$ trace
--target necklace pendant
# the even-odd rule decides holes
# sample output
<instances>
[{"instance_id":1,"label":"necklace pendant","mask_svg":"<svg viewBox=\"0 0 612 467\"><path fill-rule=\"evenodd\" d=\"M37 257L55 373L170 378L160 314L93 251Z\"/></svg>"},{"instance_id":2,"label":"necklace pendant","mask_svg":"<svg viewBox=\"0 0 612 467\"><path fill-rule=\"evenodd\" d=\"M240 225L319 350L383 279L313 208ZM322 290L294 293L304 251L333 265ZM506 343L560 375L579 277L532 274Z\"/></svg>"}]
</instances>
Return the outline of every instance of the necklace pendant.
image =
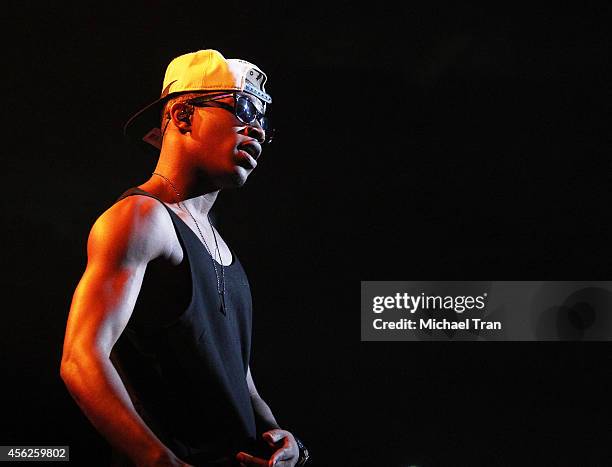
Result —
<instances>
[{"instance_id":1,"label":"necklace pendant","mask_svg":"<svg viewBox=\"0 0 612 467\"><path fill-rule=\"evenodd\" d=\"M224 293L220 292L219 291L220 301L220 308L221 312L225 315L227 314L226 311L225 297Z\"/></svg>"}]
</instances>

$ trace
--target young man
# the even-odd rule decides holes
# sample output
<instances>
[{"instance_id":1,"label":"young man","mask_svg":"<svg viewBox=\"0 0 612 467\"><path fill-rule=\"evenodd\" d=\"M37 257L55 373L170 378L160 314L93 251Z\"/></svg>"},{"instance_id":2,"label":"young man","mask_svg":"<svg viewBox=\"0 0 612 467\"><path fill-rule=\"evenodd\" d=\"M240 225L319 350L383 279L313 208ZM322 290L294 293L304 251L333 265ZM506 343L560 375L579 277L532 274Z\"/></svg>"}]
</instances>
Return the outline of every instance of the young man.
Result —
<instances>
[{"instance_id":1,"label":"young man","mask_svg":"<svg viewBox=\"0 0 612 467\"><path fill-rule=\"evenodd\" d=\"M226 59L215 50L203 50L177 57L167 67L161 98L134 115L125 128L161 148L155 171L147 181L123 194L120 199L97 219L88 238L88 260L86 270L74 294L67 325L60 373L74 399L95 427L114 447L116 465L130 462L139 466L230 465L302 465L308 457L308 453L290 432L280 429L269 407L258 394L249 367L251 336L251 298L247 277L237 258L210 222L209 213L221 189L242 186L256 166L264 144L272 136L265 113L271 99L264 87L267 77L257 66L242 60ZM148 131L151 116L158 119L162 113L161 130Z\"/></svg>"}]
</instances>

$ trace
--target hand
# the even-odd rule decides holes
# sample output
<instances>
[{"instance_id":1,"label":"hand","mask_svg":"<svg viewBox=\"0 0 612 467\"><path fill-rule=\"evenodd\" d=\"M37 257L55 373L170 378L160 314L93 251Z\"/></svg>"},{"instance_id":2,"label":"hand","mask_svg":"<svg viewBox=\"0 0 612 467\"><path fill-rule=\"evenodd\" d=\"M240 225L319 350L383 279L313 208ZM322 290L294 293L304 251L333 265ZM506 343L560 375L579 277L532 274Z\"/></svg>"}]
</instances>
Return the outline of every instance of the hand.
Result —
<instances>
[{"instance_id":1,"label":"hand","mask_svg":"<svg viewBox=\"0 0 612 467\"><path fill-rule=\"evenodd\" d=\"M236 457L243 467L260 466L273 467L294 467L299 459L299 450L296 442L292 434L286 430L278 429L274 429L263 433L262 437L275 451L272 455L269 460L262 459L243 452L238 453Z\"/></svg>"}]
</instances>

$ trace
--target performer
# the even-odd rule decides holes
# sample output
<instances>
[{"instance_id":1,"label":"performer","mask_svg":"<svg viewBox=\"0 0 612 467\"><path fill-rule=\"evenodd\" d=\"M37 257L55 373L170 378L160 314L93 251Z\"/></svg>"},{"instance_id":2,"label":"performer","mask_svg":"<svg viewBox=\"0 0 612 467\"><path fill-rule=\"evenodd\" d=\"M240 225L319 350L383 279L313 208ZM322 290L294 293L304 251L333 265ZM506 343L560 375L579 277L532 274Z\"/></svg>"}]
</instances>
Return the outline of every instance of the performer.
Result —
<instances>
[{"instance_id":1,"label":"performer","mask_svg":"<svg viewBox=\"0 0 612 467\"><path fill-rule=\"evenodd\" d=\"M126 125L126 131L160 148L156 169L147 181L127 191L95 221L89 236L87 267L75 291L68 319L60 374L79 407L113 447L114 465L161 466L289 466L302 465L308 460L308 451L292 433L279 427L270 409L258 393L249 367L251 343L251 296L247 277L238 259L211 222L210 212L221 189L242 186L255 168L264 144L271 139L272 131L265 113L272 100L265 90L266 74L251 62L225 58L216 50L202 50L177 57L167 66L161 98L137 113ZM161 114L161 129L156 128Z\"/></svg>"}]
</instances>

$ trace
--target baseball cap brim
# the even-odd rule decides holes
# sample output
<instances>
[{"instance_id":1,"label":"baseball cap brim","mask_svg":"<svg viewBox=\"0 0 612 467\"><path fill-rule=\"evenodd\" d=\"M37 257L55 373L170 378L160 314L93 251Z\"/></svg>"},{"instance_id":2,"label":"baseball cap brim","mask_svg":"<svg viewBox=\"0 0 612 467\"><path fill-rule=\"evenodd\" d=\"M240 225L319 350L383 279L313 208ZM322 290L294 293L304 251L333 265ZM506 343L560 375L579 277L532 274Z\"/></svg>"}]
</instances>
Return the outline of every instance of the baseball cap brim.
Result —
<instances>
[{"instance_id":1,"label":"baseball cap brim","mask_svg":"<svg viewBox=\"0 0 612 467\"><path fill-rule=\"evenodd\" d=\"M171 96L164 96L145 106L130 117L125 124L123 128L123 133L130 143L134 144L140 149L147 153L159 153L161 146L161 132L160 128L161 114L164 106Z\"/></svg>"}]
</instances>

